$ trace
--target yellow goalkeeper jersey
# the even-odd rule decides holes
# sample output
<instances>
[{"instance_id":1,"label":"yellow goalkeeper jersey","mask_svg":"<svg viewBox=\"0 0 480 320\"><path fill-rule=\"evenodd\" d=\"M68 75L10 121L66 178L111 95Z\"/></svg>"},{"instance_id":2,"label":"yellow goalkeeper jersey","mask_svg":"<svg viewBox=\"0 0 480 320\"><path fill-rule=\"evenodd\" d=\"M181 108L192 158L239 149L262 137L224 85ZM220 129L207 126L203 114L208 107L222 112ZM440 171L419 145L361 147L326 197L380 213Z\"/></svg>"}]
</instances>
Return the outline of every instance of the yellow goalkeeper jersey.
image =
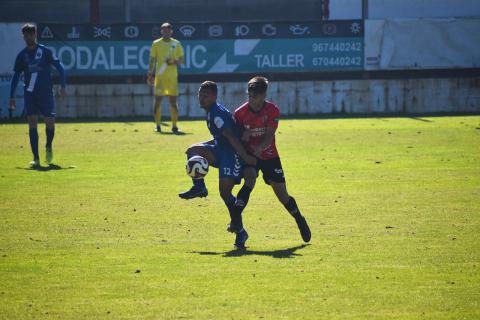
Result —
<instances>
[{"instance_id":1,"label":"yellow goalkeeper jersey","mask_svg":"<svg viewBox=\"0 0 480 320\"><path fill-rule=\"evenodd\" d=\"M179 41L173 38L168 41L163 41L163 38L153 41L150 52L150 57L156 59L155 76L155 95L164 96L178 96L178 76L177 65L167 65L166 60L170 58L178 60L180 58L184 56L183 48Z\"/></svg>"}]
</instances>

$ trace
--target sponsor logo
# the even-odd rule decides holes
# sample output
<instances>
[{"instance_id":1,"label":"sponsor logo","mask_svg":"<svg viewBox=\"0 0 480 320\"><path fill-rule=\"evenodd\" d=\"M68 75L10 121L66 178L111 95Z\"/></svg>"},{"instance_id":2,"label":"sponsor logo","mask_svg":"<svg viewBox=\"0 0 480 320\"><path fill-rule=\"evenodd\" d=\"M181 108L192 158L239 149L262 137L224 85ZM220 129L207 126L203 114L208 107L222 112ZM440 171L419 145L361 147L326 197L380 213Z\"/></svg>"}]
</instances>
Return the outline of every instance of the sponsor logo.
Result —
<instances>
[{"instance_id":1,"label":"sponsor logo","mask_svg":"<svg viewBox=\"0 0 480 320\"><path fill-rule=\"evenodd\" d=\"M110 38L111 36L111 27L102 28L100 27L94 27L94 38L104 37L106 38Z\"/></svg>"},{"instance_id":2,"label":"sponsor logo","mask_svg":"<svg viewBox=\"0 0 480 320\"><path fill-rule=\"evenodd\" d=\"M54 37L53 34L48 26L46 26L42 31L40 37L43 38L52 38Z\"/></svg>"},{"instance_id":3,"label":"sponsor logo","mask_svg":"<svg viewBox=\"0 0 480 320\"><path fill-rule=\"evenodd\" d=\"M42 58L43 54L43 49L42 49L39 47L36 52L35 59L38 60Z\"/></svg>"},{"instance_id":4,"label":"sponsor logo","mask_svg":"<svg viewBox=\"0 0 480 320\"><path fill-rule=\"evenodd\" d=\"M239 25L235 27L235 36L245 36L249 34L250 30L248 26L246 25Z\"/></svg>"},{"instance_id":5,"label":"sponsor logo","mask_svg":"<svg viewBox=\"0 0 480 320\"><path fill-rule=\"evenodd\" d=\"M299 24L294 24L296 25L291 25L290 28L289 28L292 34L298 36L310 33L309 28L308 26L302 26Z\"/></svg>"},{"instance_id":6,"label":"sponsor logo","mask_svg":"<svg viewBox=\"0 0 480 320\"><path fill-rule=\"evenodd\" d=\"M124 33L125 37L130 38L137 38L139 35L139 28L136 26L127 26L126 28L125 26Z\"/></svg>"},{"instance_id":7,"label":"sponsor logo","mask_svg":"<svg viewBox=\"0 0 480 320\"><path fill-rule=\"evenodd\" d=\"M211 25L208 29L209 36L212 37L219 37L223 35L223 27L220 25Z\"/></svg>"},{"instance_id":8,"label":"sponsor logo","mask_svg":"<svg viewBox=\"0 0 480 320\"><path fill-rule=\"evenodd\" d=\"M264 135L266 130L264 127L260 127L258 128L254 128L249 130L250 136L254 137L258 137Z\"/></svg>"},{"instance_id":9,"label":"sponsor logo","mask_svg":"<svg viewBox=\"0 0 480 320\"><path fill-rule=\"evenodd\" d=\"M223 119L219 117L215 117L214 120L214 124L215 124L218 129L219 127L219 129L223 127L224 123Z\"/></svg>"},{"instance_id":10,"label":"sponsor logo","mask_svg":"<svg viewBox=\"0 0 480 320\"><path fill-rule=\"evenodd\" d=\"M262 34L268 36L273 36L277 34L277 28L271 24L264 24L262 28Z\"/></svg>"},{"instance_id":11,"label":"sponsor logo","mask_svg":"<svg viewBox=\"0 0 480 320\"><path fill-rule=\"evenodd\" d=\"M351 32L356 35L356 34L360 33L361 29L361 27L359 23L357 22L355 22L351 24L350 29Z\"/></svg>"},{"instance_id":12,"label":"sponsor logo","mask_svg":"<svg viewBox=\"0 0 480 320\"><path fill-rule=\"evenodd\" d=\"M179 28L179 29L181 33L182 33L184 37L192 37L195 32L196 29L191 25L184 25Z\"/></svg>"},{"instance_id":13,"label":"sponsor logo","mask_svg":"<svg viewBox=\"0 0 480 320\"><path fill-rule=\"evenodd\" d=\"M244 207L245 207L245 202L243 200L239 199L237 199L235 203L235 206Z\"/></svg>"},{"instance_id":14,"label":"sponsor logo","mask_svg":"<svg viewBox=\"0 0 480 320\"><path fill-rule=\"evenodd\" d=\"M322 29L324 34L328 35L332 35L337 33L337 28L335 24L328 23L324 25Z\"/></svg>"},{"instance_id":15,"label":"sponsor logo","mask_svg":"<svg viewBox=\"0 0 480 320\"><path fill-rule=\"evenodd\" d=\"M80 34L75 26L73 26L70 32L67 33L67 38L70 39L78 39L80 38Z\"/></svg>"},{"instance_id":16,"label":"sponsor logo","mask_svg":"<svg viewBox=\"0 0 480 320\"><path fill-rule=\"evenodd\" d=\"M234 167L234 171L233 172L234 176L239 176L240 174L241 165L239 159L238 155L236 154L234 154L235 163Z\"/></svg>"}]
</instances>

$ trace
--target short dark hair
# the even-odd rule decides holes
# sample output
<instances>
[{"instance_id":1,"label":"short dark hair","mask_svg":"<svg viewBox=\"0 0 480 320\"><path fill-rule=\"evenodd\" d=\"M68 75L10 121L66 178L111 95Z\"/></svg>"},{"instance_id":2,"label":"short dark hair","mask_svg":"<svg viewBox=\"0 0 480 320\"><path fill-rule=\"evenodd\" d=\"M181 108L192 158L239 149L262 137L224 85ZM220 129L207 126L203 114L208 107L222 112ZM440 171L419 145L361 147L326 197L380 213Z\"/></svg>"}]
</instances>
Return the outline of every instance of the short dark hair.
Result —
<instances>
[{"instance_id":1,"label":"short dark hair","mask_svg":"<svg viewBox=\"0 0 480 320\"><path fill-rule=\"evenodd\" d=\"M248 92L252 92L255 94L262 94L266 92L268 88L268 79L264 77L260 76L257 76L253 78L248 82Z\"/></svg>"},{"instance_id":2,"label":"short dark hair","mask_svg":"<svg viewBox=\"0 0 480 320\"><path fill-rule=\"evenodd\" d=\"M36 26L34 24L30 23L27 23L23 25L21 29L22 33L22 34L29 33L36 33Z\"/></svg>"},{"instance_id":3,"label":"short dark hair","mask_svg":"<svg viewBox=\"0 0 480 320\"><path fill-rule=\"evenodd\" d=\"M215 82L211 81L204 81L200 86L200 90L208 90L217 95L218 89L217 85Z\"/></svg>"}]
</instances>

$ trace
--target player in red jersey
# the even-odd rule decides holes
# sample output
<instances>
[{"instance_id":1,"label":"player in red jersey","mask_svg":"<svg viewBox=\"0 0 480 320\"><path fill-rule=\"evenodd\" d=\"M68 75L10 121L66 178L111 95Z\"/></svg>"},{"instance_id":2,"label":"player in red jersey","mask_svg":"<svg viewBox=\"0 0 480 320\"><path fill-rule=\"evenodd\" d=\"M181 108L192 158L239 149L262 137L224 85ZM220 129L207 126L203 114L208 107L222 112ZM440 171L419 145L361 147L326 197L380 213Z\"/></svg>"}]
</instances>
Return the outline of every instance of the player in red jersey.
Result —
<instances>
[{"instance_id":1,"label":"player in red jersey","mask_svg":"<svg viewBox=\"0 0 480 320\"><path fill-rule=\"evenodd\" d=\"M278 126L280 112L278 107L271 102L265 100L268 86L268 79L258 76L251 79L248 83L248 101L235 110L234 116L240 131L241 138L248 152L257 158L257 167L246 166L244 170L245 183L239 192L235 206L241 219L241 213L248 202L249 196L255 184L255 181L259 171L262 171L265 183L270 185L279 200L294 218L298 226L302 237L305 242L309 242L311 237L311 232L305 219L302 215L298 207L294 198L290 196L287 191L284 174L278 151L275 144L275 132Z\"/></svg>"}]
</instances>

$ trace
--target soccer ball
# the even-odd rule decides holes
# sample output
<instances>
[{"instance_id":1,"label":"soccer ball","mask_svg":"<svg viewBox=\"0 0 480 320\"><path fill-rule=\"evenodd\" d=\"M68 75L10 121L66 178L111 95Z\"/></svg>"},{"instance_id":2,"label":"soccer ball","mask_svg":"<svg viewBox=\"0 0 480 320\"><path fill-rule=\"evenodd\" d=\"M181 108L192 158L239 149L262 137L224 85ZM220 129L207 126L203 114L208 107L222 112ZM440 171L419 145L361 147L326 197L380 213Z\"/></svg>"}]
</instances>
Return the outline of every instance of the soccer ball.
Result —
<instances>
[{"instance_id":1,"label":"soccer ball","mask_svg":"<svg viewBox=\"0 0 480 320\"><path fill-rule=\"evenodd\" d=\"M188 175L194 179L200 179L204 177L208 172L209 166L208 162L204 157L196 155L187 160L186 167L186 171Z\"/></svg>"}]
</instances>

